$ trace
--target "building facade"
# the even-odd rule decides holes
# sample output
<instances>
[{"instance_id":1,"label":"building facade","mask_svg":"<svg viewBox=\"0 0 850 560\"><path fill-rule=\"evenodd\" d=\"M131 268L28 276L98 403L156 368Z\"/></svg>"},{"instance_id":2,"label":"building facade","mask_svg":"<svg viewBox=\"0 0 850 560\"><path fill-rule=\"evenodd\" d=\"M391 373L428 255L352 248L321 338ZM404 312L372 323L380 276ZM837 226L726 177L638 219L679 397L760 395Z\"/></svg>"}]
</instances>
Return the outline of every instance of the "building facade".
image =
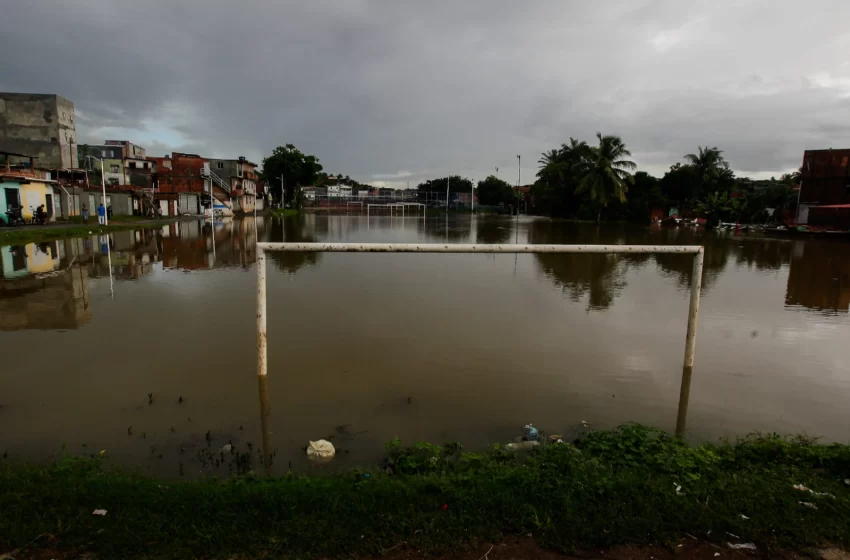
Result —
<instances>
[{"instance_id":1,"label":"building facade","mask_svg":"<svg viewBox=\"0 0 850 560\"><path fill-rule=\"evenodd\" d=\"M172 152L171 156L159 157L146 157L146 161L154 163L154 170L151 177L151 183L154 190L154 197L158 204L163 215L202 214L203 208L209 206L209 180L202 176L205 165L209 163L207 159L195 154Z\"/></svg>"},{"instance_id":2,"label":"building facade","mask_svg":"<svg viewBox=\"0 0 850 560\"><path fill-rule=\"evenodd\" d=\"M236 159L209 159L211 173L217 176L230 187L229 195L232 201L232 210L236 212L253 212L257 194L257 188L258 176L256 172L257 165L243 157Z\"/></svg>"},{"instance_id":3,"label":"building facade","mask_svg":"<svg viewBox=\"0 0 850 560\"><path fill-rule=\"evenodd\" d=\"M78 162L74 106L69 100L53 94L32 94L0 92L0 150L31 155L37 158L39 167L45 169L69 168L76 167Z\"/></svg>"},{"instance_id":4,"label":"building facade","mask_svg":"<svg viewBox=\"0 0 850 560\"><path fill-rule=\"evenodd\" d=\"M805 150L801 172L801 182L797 215L797 223L821 227L833 227L843 229L850 229L850 149L828 150Z\"/></svg>"}]
</instances>

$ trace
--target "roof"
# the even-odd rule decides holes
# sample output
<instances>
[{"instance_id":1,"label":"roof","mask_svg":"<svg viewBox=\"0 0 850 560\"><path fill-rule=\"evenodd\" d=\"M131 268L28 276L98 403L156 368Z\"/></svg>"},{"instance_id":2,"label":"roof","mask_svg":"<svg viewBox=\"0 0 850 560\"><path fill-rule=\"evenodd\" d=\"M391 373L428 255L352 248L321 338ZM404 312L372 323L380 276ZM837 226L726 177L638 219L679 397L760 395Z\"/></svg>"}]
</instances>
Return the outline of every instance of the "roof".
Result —
<instances>
[{"instance_id":1,"label":"roof","mask_svg":"<svg viewBox=\"0 0 850 560\"><path fill-rule=\"evenodd\" d=\"M832 209L850 209L850 204L839 204L837 205L828 205L816 206L812 206L811 209L817 208Z\"/></svg>"},{"instance_id":2,"label":"roof","mask_svg":"<svg viewBox=\"0 0 850 560\"><path fill-rule=\"evenodd\" d=\"M29 158L37 159L38 156L18 153L4 151L0 150L0 155L11 156Z\"/></svg>"},{"instance_id":3,"label":"roof","mask_svg":"<svg viewBox=\"0 0 850 560\"><path fill-rule=\"evenodd\" d=\"M0 173L0 179L6 180L10 180L29 183L32 182L38 182L42 183L53 184L57 183L57 181L53 180L34 177L29 176L13 175L2 173Z\"/></svg>"}]
</instances>

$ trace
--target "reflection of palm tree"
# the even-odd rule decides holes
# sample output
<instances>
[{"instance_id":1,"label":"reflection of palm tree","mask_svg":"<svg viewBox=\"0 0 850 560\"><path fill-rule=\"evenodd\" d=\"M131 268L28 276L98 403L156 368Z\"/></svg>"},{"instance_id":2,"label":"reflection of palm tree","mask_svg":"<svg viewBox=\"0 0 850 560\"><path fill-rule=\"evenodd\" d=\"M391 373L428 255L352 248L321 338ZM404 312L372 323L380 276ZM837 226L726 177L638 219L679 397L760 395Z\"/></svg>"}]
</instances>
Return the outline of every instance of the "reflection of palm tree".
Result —
<instances>
[{"instance_id":1,"label":"reflection of palm tree","mask_svg":"<svg viewBox=\"0 0 850 560\"><path fill-rule=\"evenodd\" d=\"M574 302L588 295L588 310L603 310L609 308L626 285L625 275L630 267L640 268L646 261L648 256L640 255L590 254L566 254L538 253L534 256L545 275L568 294ZM579 244L600 243L599 234L596 229L564 227L567 225L548 222L532 222L529 231L529 242L536 244L553 244L574 243Z\"/></svg>"},{"instance_id":2,"label":"reflection of palm tree","mask_svg":"<svg viewBox=\"0 0 850 560\"><path fill-rule=\"evenodd\" d=\"M274 242L284 242L311 243L316 241L314 228L309 224L302 214L294 217L282 218L272 218L269 229L270 234L269 241ZM305 266L314 265L318 262L319 253L273 251L268 255L280 270L289 273L294 273Z\"/></svg>"},{"instance_id":3,"label":"reflection of palm tree","mask_svg":"<svg viewBox=\"0 0 850 560\"><path fill-rule=\"evenodd\" d=\"M702 285L702 292L706 293L715 283L725 268L729 257L733 249L731 241L716 239L713 243L705 245ZM690 290L693 267L693 260L682 255L672 254L655 254L655 260L662 274L675 280L681 288Z\"/></svg>"}]
</instances>

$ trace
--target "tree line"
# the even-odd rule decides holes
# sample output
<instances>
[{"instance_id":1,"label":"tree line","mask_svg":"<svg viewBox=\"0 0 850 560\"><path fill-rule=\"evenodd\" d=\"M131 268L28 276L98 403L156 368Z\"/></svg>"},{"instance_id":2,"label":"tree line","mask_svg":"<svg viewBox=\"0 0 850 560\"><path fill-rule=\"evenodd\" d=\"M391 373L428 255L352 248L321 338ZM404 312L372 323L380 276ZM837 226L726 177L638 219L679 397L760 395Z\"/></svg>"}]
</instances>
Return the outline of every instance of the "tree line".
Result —
<instances>
[{"instance_id":1,"label":"tree line","mask_svg":"<svg viewBox=\"0 0 850 560\"><path fill-rule=\"evenodd\" d=\"M779 221L785 211L793 211L797 201L792 188L799 183L799 172L782 175L779 180L757 181L735 176L719 147L699 146L696 152L684 155L683 162L676 163L659 179L636 169L635 163L629 159L631 154L620 137L598 134L595 146L571 137L569 142L541 154L536 180L531 189L535 212L553 216L601 220L649 221L653 208L672 208L705 217L711 225L720 221L765 222L771 220L768 209L776 209L771 219Z\"/></svg>"}]
</instances>

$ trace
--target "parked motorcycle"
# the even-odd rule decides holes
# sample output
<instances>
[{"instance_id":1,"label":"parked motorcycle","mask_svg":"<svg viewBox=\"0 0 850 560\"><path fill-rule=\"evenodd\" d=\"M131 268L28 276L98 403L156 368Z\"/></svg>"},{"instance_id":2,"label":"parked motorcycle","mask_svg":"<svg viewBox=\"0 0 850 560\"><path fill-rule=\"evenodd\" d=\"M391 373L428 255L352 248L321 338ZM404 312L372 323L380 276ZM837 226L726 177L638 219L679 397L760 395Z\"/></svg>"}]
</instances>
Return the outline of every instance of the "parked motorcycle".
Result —
<instances>
[{"instance_id":1,"label":"parked motorcycle","mask_svg":"<svg viewBox=\"0 0 850 560\"><path fill-rule=\"evenodd\" d=\"M32 212L32 218L31 223L34 225L45 225L47 222L47 215L44 209L44 205L40 205L36 210Z\"/></svg>"},{"instance_id":2,"label":"parked motorcycle","mask_svg":"<svg viewBox=\"0 0 850 560\"><path fill-rule=\"evenodd\" d=\"M22 214L22 207L11 207L5 212L6 218L6 224L9 226L21 225L25 225L25 221Z\"/></svg>"}]
</instances>

